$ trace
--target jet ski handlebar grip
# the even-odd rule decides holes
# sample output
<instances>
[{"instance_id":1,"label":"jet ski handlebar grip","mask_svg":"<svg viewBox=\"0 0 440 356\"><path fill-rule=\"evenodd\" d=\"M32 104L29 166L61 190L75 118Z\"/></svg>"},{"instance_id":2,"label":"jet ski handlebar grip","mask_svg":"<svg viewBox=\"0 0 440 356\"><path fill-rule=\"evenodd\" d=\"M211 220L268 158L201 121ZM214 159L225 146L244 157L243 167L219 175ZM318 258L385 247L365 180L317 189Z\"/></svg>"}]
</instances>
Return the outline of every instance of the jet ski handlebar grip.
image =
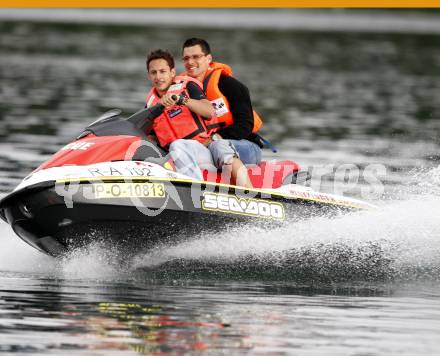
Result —
<instances>
[{"instance_id":1,"label":"jet ski handlebar grip","mask_svg":"<svg viewBox=\"0 0 440 356\"><path fill-rule=\"evenodd\" d=\"M183 93L179 95L174 94L170 97L177 103L175 104L180 105L184 104L187 97L184 93Z\"/></svg>"}]
</instances>

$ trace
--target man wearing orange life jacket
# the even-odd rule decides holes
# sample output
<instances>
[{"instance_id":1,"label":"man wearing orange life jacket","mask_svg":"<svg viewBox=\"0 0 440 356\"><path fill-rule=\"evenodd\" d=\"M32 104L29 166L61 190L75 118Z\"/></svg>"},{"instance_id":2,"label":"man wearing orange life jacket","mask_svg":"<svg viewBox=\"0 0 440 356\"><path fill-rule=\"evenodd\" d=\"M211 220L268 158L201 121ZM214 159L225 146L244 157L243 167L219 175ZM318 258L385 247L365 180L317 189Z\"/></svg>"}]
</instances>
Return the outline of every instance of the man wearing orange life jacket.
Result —
<instances>
[{"instance_id":1,"label":"man wearing orange life jacket","mask_svg":"<svg viewBox=\"0 0 440 356\"><path fill-rule=\"evenodd\" d=\"M169 52L162 50L157 50L150 53L147 59L148 78L152 84L152 88L148 94L146 107L150 107L159 102L165 106L164 112L153 121L152 131L147 134L156 139L163 148L168 148L173 159L178 172L185 174L200 180L202 176L199 167L206 168L213 167L214 163L210 152L203 145L210 137L210 130L206 128L205 117L208 121L215 114L212 105L206 98L198 81L192 78L184 76L176 77L174 59ZM176 155L172 145L180 141L184 141L189 149L200 146L205 149L196 155ZM184 93L185 100L179 106L172 97Z\"/></svg>"},{"instance_id":2,"label":"man wearing orange life jacket","mask_svg":"<svg viewBox=\"0 0 440 356\"><path fill-rule=\"evenodd\" d=\"M208 128L213 128L217 133L211 136L214 141L209 146L215 162L227 161L234 152L244 164L258 164L261 160L261 142L255 134L262 125L260 117L253 111L248 88L233 77L231 68L224 64L213 62L210 47L206 40L196 38L192 38L184 41L182 54L184 66L186 70L185 74L202 82L204 91L216 110L217 119L213 122L209 122ZM233 150L228 149L227 145L231 146Z\"/></svg>"},{"instance_id":3,"label":"man wearing orange life jacket","mask_svg":"<svg viewBox=\"0 0 440 356\"><path fill-rule=\"evenodd\" d=\"M213 161L213 156L211 152L219 152L219 148L225 145L216 145L217 149L211 150L211 137L212 131L207 127L215 112L211 104L206 98L199 85L202 85L196 79L186 76L175 77L174 60L168 52L158 50L150 54L147 60L147 71L153 87L147 96L147 108L160 101L166 108L165 113L154 120L153 131L162 147L169 148L170 154L174 161L177 171L202 181L201 169L214 170L218 168L222 169L225 164L228 168L232 166L231 173L232 183L252 189L252 186L247 171L232 146L225 141L226 146L217 157L225 157L225 150L229 156L228 161L224 159ZM184 88L190 98L183 106L176 106L176 102L172 98L172 94L179 94ZM209 117L205 123L202 117Z\"/></svg>"}]
</instances>

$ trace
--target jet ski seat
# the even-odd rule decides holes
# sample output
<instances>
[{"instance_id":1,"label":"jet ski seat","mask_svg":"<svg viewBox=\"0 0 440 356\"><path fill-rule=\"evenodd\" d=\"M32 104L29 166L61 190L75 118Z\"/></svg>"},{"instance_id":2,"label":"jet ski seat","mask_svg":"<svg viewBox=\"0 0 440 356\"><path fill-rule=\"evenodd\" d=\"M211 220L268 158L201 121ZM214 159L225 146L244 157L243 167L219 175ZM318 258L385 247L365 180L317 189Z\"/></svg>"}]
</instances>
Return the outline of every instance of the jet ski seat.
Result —
<instances>
[{"instance_id":1,"label":"jet ski seat","mask_svg":"<svg viewBox=\"0 0 440 356\"><path fill-rule=\"evenodd\" d=\"M263 161L258 165L251 165L247 166L249 177L254 187L258 189L267 188L278 188L283 185L297 183L298 177L304 178L303 172L300 172L300 168L298 164L289 160L285 160L283 161ZM209 171L205 169L202 171L204 180L219 183L230 184L229 178L222 175L221 171Z\"/></svg>"}]
</instances>

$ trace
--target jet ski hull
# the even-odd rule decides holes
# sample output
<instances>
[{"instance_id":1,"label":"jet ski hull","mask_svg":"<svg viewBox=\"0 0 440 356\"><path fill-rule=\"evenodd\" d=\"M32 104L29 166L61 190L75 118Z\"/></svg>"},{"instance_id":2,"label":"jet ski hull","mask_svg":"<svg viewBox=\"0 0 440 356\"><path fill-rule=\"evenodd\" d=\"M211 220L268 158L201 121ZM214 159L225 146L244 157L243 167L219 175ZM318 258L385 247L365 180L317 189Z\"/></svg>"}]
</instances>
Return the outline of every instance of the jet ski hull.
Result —
<instances>
[{"instance_id":1,"label":"jet ski hull","mask_svg":"<svg viewBox=\"0 0 440 356\"><path fill-rule=\"evenodd\" d=\"M168 178L140 177L133 179L111 178L94 180L89 178L39 182L15 191L1 201L0 206L1 215L12 227L16 234L30 245L47 254L57 256L95 241L104 241L115 246L132 247L137 250L151 248L154 244L185 239L203 232L214 232L245 224L260 225L280 225L287 221L296 221L318 215L327 214L337 215L349 211L365 208L349 202L313 199L309 197L296 197L285 193L256 190L246 190L233 186L204 182L198 182Z\"/></svg>"},{"instance_id":2,"label":"jet ski hull","mask_svg":"<svg viewBox=\"0 0 440 356\"><path fill-rule=\"evenodd\" d=\"M63 147L22 181L13 192L0 201L0 215L24 241L43 252L56 256L96 241L103 241L117 247L128 247L135 251L168 241L182 240L202 231L218 231L237 225L249 224L276 225L324 214L339 214L343 212L371 208L368 204L352 199L316 192L298 185L301 181L300 167L293 161L263 162L248 169L248 175L256 189L246 190L229 184L231 179L216 171L203 172L204 181L196 181L174 170L168 156L160 147L149 141L145 132L163 108L154 106L142 110L125 120L118 116L119 112L111 111L90 125L72 142Z\"/></svg>"}]
</instances>

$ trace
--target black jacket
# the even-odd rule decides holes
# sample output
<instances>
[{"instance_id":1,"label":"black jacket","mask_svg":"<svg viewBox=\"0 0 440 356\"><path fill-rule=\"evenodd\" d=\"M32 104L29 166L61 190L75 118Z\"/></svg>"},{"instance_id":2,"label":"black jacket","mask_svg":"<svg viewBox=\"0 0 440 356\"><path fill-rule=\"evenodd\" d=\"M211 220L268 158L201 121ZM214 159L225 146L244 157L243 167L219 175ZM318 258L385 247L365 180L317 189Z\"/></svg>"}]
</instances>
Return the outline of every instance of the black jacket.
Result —
<instances>
[{"instance_id":1,"label":"black jacket","mask_svg":"<svg viewBox=\"0 0 440 356\"><path fill-rule=\"evenodd\" d=\"M233 77L221 75L219 81L219 89L226 98L229 103L230 110L234 120L233 124L218 131L222 138L229 139L245 139L257 143L260 147L261 145L256 135L252 133L254 122L252 105L248 88L242 83Z\"/></svg>"}]
</instances>

